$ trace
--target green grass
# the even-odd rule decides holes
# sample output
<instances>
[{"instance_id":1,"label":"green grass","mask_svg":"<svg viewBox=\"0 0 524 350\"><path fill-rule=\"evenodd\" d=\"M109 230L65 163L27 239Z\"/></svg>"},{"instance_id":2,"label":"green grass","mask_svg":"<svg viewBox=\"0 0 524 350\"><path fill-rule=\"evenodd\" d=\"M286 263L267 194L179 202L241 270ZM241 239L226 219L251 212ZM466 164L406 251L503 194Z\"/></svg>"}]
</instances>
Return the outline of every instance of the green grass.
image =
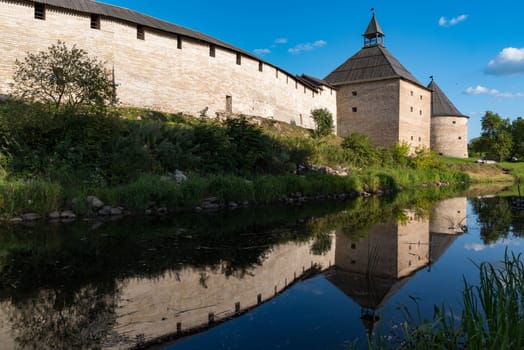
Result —
<instances>
[{"instance_id":1,"label":"green grass","mask_svg":"<svg viewBox=\"0 0 524 350\"><path fill-rule=\"evenodd\" d=\"M24 213L31 212L41 214L45 214L58 209L60 207L62 198L60 186L56 184L42 181L14 181L8 182L0 179L0 217L9 218L18 213Z\"/></svg>"},{"instance_id":2,"label":"green grass","mask_svg":"<svg viewBox=\"0 0 524 350\"><path fill-rule=\"evenodd\" d=\"M162 181L159 175L145 174L133 181L118 186L95 186L63 187L58 184L42 181L0 181L0 212L4 217L8 218L28 212L34 212L45 214L55 210L73 209L77 214L89 214L90 210L86 202L87 195L96 195L105 203L115 207L119 206L131 211L141 212L149 208L166 208L171 209L197 207L205 197L216 197L219 203L226 205L230 201L262 204L273 203L285 198L307 197L312 198L340 194L356 195L363 191L375 193L384 192L397 192L400 188L411 189L419 187L423 184L446 181L455 184L463 184L468 182L468 178L463 174L430 169L418 170L407 168L393 169L368 170L360 172L353 172L346 176L313 173L306 176L288 175L266 175L249 178L232 175L210 175L204 176L189 172L189 180L179 184L174 181Z\"/></svg>"}]
</instances>

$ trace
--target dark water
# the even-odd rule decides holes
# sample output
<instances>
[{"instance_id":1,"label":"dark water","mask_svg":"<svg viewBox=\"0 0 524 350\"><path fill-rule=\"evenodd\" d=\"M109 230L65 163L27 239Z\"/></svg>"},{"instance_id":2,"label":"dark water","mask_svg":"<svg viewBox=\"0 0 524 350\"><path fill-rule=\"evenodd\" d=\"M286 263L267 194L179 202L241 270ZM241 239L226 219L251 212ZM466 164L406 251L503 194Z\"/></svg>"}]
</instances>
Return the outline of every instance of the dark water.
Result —
<instances>
[{"instance_id":1,"label":"dark water","mask_svg":"<svg viewBox=\"0 0 524 350\"><path fill-rule=\"evenodd\" d=\"M505 251L524 252L524 212L513 208L511 198L474 198L458 197L432 203L440 194L431 193L426 196L411 197L405 194L393 199L311 204L301 207L276 207L211 214L181 214L167 219L128 219L117 222L85 222L37 227L3 227L0 232L0 349L78 349L109 348L122 349L140 346L175 349L344 349L356 341L364 347L368 331L379 332L394 343L405 306L429 319L433 313L433 305L445 303L458 312L464 275L472 284L478 280L475 263L501 261ZM164 345L157 345L156 339L163 339Z\"/></svg>"}]
</instances>

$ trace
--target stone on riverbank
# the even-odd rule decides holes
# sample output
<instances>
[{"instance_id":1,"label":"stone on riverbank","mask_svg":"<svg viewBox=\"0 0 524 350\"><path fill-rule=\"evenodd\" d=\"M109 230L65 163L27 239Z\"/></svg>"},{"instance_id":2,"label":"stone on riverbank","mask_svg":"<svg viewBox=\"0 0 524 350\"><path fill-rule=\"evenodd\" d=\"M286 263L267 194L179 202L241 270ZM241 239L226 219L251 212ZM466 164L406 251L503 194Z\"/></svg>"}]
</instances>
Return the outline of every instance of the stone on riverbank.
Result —
<instances>
[{"instance_id":1,"label":"stone on riverbank","mask_svg":"<svg viewBox=\"0 0 524 350\"><path fill-rule=\"evenodd\" d=\"M100 199L95 196L94 196L90 195L92 196L87 196L86 200L88 205L93 209L97 210L103 207L104 205L104 204Z\"/></svg>"},{"instance_id":2,"label":"stone on riverbank","mask_svg":"<svg viewBox=\"0 0 524 350\"><path fill-rule=\"evenodd\" d=\"M23 214L22 217L23 221L35 221L40 219L42 217L38 214L34 213L25 213L27 214Z\"/></svg>"}]
</instances>

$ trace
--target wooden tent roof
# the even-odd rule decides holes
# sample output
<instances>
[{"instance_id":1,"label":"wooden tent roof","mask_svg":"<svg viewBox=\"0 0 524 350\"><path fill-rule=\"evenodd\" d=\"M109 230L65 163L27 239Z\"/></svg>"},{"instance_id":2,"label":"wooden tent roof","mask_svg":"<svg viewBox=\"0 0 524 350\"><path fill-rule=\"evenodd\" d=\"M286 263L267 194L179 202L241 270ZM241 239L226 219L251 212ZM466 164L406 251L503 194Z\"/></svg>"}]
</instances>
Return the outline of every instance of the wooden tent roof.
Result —
<instances>
[{"instance_id":1,"label":"wooden tent roof","mask_svg":"<svg viewBox=\"0 0 524 350\"><path fill-rule=\"evenodd\" d=\"M433 78L428 87L432 92L431 115L434 116L449 116L464 117L469 118L461 113L453 104L435 82Z\"/></svg>"},{"instance_id":2,"label":"wooden tent roof","mask_svg":"<svg viewBox=\"0 0 524 350\"><path fill-rule=\"evenodd\" d=\"M345 84L395 78L403 79L425 88L388 50L381 45L376 45L363 48L324 78L329 83L336 86Z\"/></svg>"},{"instance_id":3,"label":"wooden tent roof","mask_svg":"<svg viewBox=\"0 0 524 350\"><path fill-rule=\"evenodd\" d=\"M384 34L376 18L375 14L373 14L371 21L370 21L366 30L363 36L367 38L371 38L379 36L384 36Z\"/></svg>"},{"instance_id":4,"label":"wooden tent roof","mask_svg":"<svg viewBox=\"0 0 524 350\"><path fill-rule=\"evenodd\" d=\"M436 263L445 252L450 248L457 238L458 238L459 234L451 234L433 233L432 231L431 235L430 260L431 264Z\"/></svg>"},{"instance_id":5,"label":"wooden tent roof","mask_svg":"<svg viewBox=\"0 0 524 350\"><path fill-rule=\"evenodd\" d=\"M361 274L361 273L347 271L337 268L333 268L324 273L327 280L362 307L377 310L384 306L389 300L393 296L407 283L411 276L399 279L392 277L384 277Z\"/></svg>"}]
</instances>

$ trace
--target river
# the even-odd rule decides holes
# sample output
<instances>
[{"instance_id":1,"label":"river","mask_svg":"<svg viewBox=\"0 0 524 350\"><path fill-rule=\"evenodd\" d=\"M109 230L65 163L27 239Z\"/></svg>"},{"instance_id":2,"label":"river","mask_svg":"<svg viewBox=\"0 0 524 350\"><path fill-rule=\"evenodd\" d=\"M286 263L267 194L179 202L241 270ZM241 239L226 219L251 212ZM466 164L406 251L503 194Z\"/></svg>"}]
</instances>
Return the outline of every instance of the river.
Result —
<instances>
[{"instance_id":1,"label":"river","mask_svg":"<svg viewBox=\"0 0 524 350\"><path fill-rule=\"evenodd\" d=\"M459 315L464 276L472 284L478 281L477 262L499 263L506 251L524 253L524 211L514 207L511 197L461 195L433 202L425 198L411 199L406 194L393 199L359 199L351 201L310 203L299 207L278 206L213 213L182 213L163 218L127 218L114 222L80 221L75 223L26 226L3 226L0 232L0 349L126 349L130 348L181 349L345 349L354 344L359 348L366 348L366 335L377 332L393 343L399 340L399 330L407 311L431 319L435 305L446 304Z\"/></svg>"}]
</instances>

